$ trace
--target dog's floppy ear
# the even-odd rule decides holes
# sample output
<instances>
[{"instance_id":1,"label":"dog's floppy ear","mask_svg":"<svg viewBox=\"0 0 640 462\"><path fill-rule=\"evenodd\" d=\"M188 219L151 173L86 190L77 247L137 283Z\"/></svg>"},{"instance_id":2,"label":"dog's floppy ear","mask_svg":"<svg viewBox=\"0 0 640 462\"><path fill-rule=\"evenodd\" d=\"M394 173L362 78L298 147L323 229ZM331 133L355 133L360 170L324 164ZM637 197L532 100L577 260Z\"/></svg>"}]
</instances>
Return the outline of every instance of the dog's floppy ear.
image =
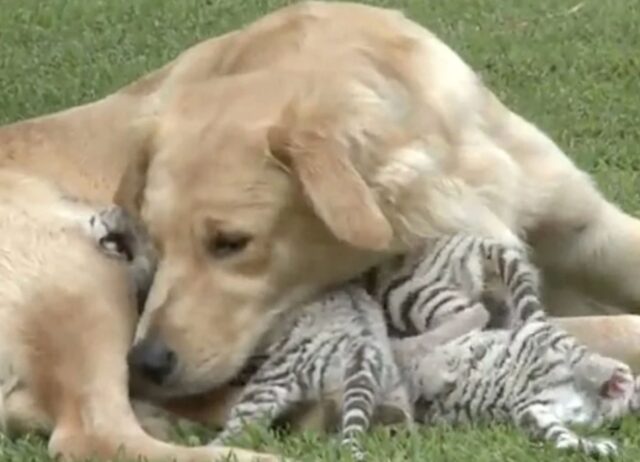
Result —
<instances>
[{"instance_id":1,"label":"dog's floppy ear","mask_svg":"<svg viewBox=\"0 0 640 462\"><path fill-rule=\"evenodd\" d=\"M384 250L390 246L393 235L391 226L379 207L371 190L354 166L350 158L349 147L331 135L331 131L325 124L308 121L292 120L297 116L289 106L285 111L279 123L269 129L268 134L269 149L274 157L285 165L299 181L315 212L338 239L360 248L375 250Z\"/></svg>"},{"instance_id":2,"label":"dog's floppy ear","mask_svg":"<svg viewBox=\"0 0 640 462\"><path fill-rule=\"evenodd\" d=\"M133 128L135 141L139 147L130 160L114 195L113 202L117 205L123 207L126 211L134 216L139 216L144 196L144 191L146 186L147 174L154 149L153 142L156 121L154 117L146 117L136 122Z\"/></svg>"}]
</instances>

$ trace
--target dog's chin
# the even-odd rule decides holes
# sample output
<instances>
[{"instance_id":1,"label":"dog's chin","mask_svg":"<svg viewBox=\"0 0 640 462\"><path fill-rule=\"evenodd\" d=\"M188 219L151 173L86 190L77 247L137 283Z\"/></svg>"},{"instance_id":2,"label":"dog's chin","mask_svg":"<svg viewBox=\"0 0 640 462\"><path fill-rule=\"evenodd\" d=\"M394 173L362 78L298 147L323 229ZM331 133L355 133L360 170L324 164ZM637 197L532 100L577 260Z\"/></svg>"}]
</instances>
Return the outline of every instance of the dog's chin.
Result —
<instances>
[{"instance_id":1,"label":"dog's chin","mask_svg":"<svg viewBox=\"0 0 640 462\"><path fill-rule=\"evenodd\" d=\"M131 398L138 399L149 400L158 402L176 399L195 397L205 395L220 386L222 384L216 383L188 382L181 380L168 380L161 385L149 381L133 373L129 381L129 387Z\"/></svg>"},{"instance_id":2,"label":"dog's chin","mask_svg":"<svg viewBox=\"0 0 640 462\"><path fill-rule=\"evenodd\" d=\"M178 399L196 397L208 394L225 386L230 386L242 388L261 365L266 357L258 355L257 359L245 360L244 366L242 362L233 367L225 369L223 373L218 369L214 370L203 368L188 368L183 364L179 364L170 375L165 378L161 384L151 381L138 371L130 369L129 378L129 390L131 398L160 402Z\"/></svg>"}]
</instances>

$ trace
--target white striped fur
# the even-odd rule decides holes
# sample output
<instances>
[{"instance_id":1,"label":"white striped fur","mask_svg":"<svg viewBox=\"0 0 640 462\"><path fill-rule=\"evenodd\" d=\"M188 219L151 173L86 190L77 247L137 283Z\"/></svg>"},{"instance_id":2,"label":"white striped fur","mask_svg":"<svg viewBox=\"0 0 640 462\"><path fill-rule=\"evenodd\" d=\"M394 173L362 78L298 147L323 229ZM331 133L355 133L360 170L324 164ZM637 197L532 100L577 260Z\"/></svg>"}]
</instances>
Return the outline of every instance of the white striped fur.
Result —
<instances>
[{"instance_id":1,"label":"white striped fur","mask_svg":"<svg viewBox=\"0 0 640 462\"><path fill-rule=\"evenodd\" d=\"M349 447L357 460L365 457L358 442L358 436L369 428L376 408L391 399L402 408L408 409L408 398L390 347L382 314L378 306L360 285L349 284L327 292L315 301L286 316L279 330L282 334L268 346L265 352L267 359L250 378L238 402L232 409L226 426L214 443L221 444L240 431L247 423L259 422L268 424L296 404L309 401L318 402L337 395L341 397L341 422L342 442ZM397 403L398 396L406 401L404 405Z\"/></svg>"},{"instance_id":2,"label":"white striped fur","mask_svg":"<svg viewBox=\"0 0 640 462\"><path fill-rule=\"evenodd\" d=\"M640 382L636 383L629 367L621 362L589 352L570 335L548 322L541 303L535 273L522 250L504 246L479 238L457 235L432 241L417 261L404 260L401 272L386 277L380 272L373 287L383 304L390 324L401 333L427 332L421 335L396 340L392 343L396 359L408 386L416 420L424 424L442 423L511 422L526 430L532 436L553 442L557 448L578 450L590 455L607 456L616 454L617 446L613 441L580 437L569 428L570 423L595 427L638 409ZM484 288L486 262L491 262L506 289L504 303L516 317L508 328L485 330L478 323L470 325L468 313L485 309L479 301Z\"/></svg>"},{"instance_id":3,"label":"white striped fur","mask_svg":"<svg viewBox=\"0 0 640 462\"><path fill-rule=\"evenodd\" d=\"M529 433L533 437L551 441L558 449L571 449L597 456L610 456L617 452L616 444L611 440L580 437L568 427L574 423L594 427L638 410L640 381L635 380L628 366L616 360L589 352L571 336L539 317L531 320L514 329L475 331L441 345L414 342L411 349L395 347L396 359L408 382L416 419L424 424L442 423L453 424L487 422L506 422L515 424Z\"/></svg>"},{"instance_id":4,"label":"white striped fur","mask_svg":"<svg viewBox=\"0 0 640 462\"><path fill-rule=\"evenodd\" d=\"M428 331L466 310L484 309L483 298L490 284L497 280L505 289L506 295L510 294L522 297L522 301L529 300L529 295L536 292L538 284L536 270L528 261L525 248L514 244L504 244L494 240L461 234L425 241L423 248L408 256L402 256L371 271L366 278L367 289L382 306L391 337L404 337ZM500 314L509 316L501 322L508 325L525 320L537 308L523 302L519 310Z\"/></svg>"}]
</instances>

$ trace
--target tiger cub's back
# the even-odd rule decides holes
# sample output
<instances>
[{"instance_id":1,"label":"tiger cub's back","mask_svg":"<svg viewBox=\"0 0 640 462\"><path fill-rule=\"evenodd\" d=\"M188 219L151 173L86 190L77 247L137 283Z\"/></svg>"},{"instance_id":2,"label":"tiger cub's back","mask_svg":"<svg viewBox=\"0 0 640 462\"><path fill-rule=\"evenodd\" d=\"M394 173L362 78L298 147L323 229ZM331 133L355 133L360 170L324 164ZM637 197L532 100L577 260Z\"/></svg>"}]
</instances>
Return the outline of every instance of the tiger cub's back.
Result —
<instances>
[{"instance_id":1,"label":"tiger cub's back","mask_svg":"<svg viewBox=\"0 0 640 462\"><path fill-rule=\"evenodd\" d=\"M462 312L488 309L483 300L489 291L499 290L503 302L499 305L500 310L492 310L492 323L501 326L513 326L536 314L541 308L536 297L538 290L538 273L529 260L524 246L461 233L425 241L423 247L411 253L386 262L370 271L366 279L366 288L382 306L390 334L395 337L411 336L430 331L458 316Z\"/></svg>"}]
</instances>

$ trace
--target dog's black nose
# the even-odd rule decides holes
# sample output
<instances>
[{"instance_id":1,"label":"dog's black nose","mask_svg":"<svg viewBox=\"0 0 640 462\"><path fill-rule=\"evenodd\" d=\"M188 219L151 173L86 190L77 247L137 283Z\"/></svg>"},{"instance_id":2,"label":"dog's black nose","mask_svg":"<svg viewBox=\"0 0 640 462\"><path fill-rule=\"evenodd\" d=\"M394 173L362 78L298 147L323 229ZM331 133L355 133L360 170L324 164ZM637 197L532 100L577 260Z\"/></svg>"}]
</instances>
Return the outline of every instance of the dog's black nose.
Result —
<instances>
[{"instance_id":1,"label":"dog's black nose","mask_svg":"<svg viewBox=\"0 0 640 462\"><path fill-rule=\"evenodd\" d=\"M145 378L160 386L176 367L176 354L161 341L154 338L149 338L138 343L130 350L127 358L130 369L140 374Z\"/></svg>"}]
</instances>

